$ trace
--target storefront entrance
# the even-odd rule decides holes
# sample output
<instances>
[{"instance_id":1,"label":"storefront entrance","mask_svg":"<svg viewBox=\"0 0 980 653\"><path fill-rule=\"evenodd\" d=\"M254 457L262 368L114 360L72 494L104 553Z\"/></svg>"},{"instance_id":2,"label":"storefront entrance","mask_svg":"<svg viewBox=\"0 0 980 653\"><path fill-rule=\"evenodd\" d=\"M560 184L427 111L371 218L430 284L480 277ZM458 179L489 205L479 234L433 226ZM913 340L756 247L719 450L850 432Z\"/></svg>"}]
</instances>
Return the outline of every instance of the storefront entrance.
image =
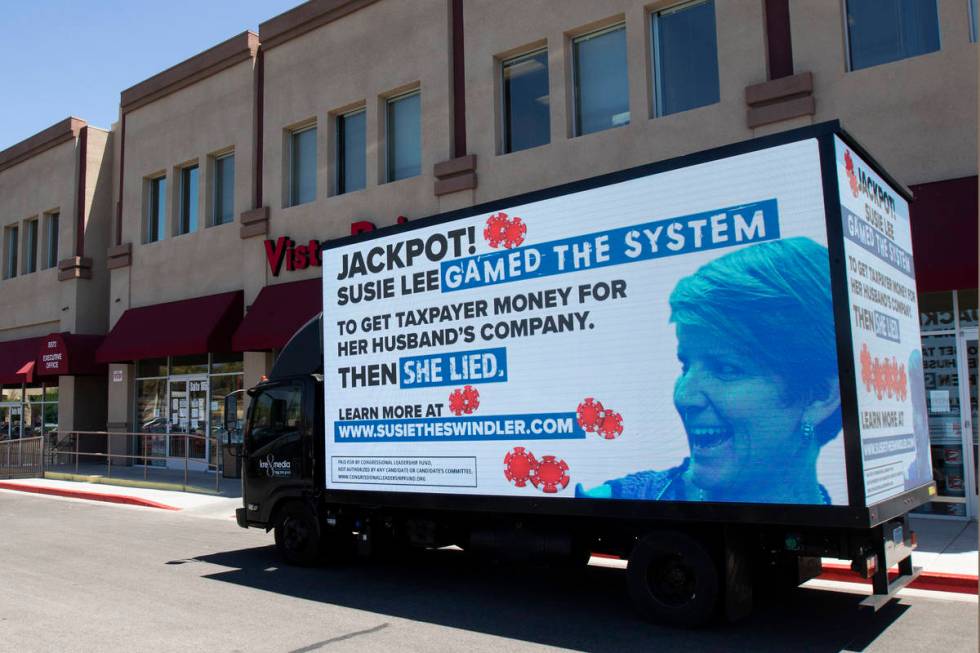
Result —
<instances>
[{"instance_id":1,"label":"storefront entrance","mask_svg":"<svg viewBox=\"0 0 980 653\"><path fill-rule=\"evenodd\" d=\"M977 451L978 439L977 418L978 396L978 339L976 295L975 291L922 296L920 303L922 314L922 351L933 473L938 491L934 501L920 510L927 514L956 518L976 519L978 515Z\"/></svg>"},{"instance_id":2,"label":"storefront entrance","mask_svg":"<svg viewBox=\"0 0 980 653\"><path fill-rule=\"evenodd\" d=\"M189 469L202 470L219 468L217 439L223 436L223 402L226 395L242 389L243 362L241 354L205 354L200 355L141 360L137 362L135 425L138 433L134 435L133 446L138 463L182 469L186 460Z\"/></svg>"},{"instance_id":3,"label":"storefront entrance","mask_svg":"<svg viewBox=\"0 0 980 653\"><path fill-rule=\"evenodd\" d=\"M0 403L0 440L17 439L22 437L22 403Z\"/></svg>"},{"instance_id":4,"label":"storefront entrance","mask_svg":"<svg viewBox=\"0 0 980 653\"><path fill-rule=\"evenodd\" d=\"M168 466L182 466L185 457L194 462L196 467L205 467L209 449L207 424L208 388L208 377L204 376L171 377L169 381L169 395L170 409Z\"/></svg>"}]
</instances>

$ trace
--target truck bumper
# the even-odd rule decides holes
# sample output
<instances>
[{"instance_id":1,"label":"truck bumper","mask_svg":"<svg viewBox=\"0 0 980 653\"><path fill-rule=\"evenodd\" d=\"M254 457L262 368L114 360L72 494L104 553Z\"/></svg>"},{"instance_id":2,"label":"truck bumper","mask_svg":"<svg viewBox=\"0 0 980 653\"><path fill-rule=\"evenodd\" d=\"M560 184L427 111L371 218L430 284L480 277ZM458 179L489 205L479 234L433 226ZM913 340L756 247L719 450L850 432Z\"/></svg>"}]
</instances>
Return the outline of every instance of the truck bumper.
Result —
<instances>
[{"instance_id":1,"label":"truck bumper","mask_svg":"<svg viewBox=\"0 0 980 653\"><path fill-rule=\"evenodd\" d=\"M248 528L247 518L246 513L246 509L244 507L235 509L235 514L237 525L243 528Z\"/></svg>"}]
</instances>

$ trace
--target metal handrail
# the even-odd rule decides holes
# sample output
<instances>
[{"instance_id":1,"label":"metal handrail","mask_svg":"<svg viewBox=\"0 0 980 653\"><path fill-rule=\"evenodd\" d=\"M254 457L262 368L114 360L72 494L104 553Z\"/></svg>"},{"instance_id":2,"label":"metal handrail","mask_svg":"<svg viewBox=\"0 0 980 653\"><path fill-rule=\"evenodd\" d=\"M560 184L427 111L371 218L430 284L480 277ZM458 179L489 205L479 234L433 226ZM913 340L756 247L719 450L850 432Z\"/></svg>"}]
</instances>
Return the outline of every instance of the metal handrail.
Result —
<instances>
[{"instance_id":1,"label":"metal handrail","mask_svg":"<svg viewBox=\"0 0 980 653\"><path fill-rule=\"evenodd\" d=\"M12 469L19 469L18 477L28 475L43 476L44 470L44 436L33 436L35 437L13 439L0 441L0 478L8 478L14 476ZM15 466L12 462L12 456L15 446L17 451ZM28 461L25 465L25 447L27 451Z\"/></svg>"},{"instance_id":2,"label":"metal handrail","mask_svg":"<svg viewBox=\"0 0 980 653\"><path fill-rule=\"evenodd\" d=\"M56 435L56 442L48 449L54 456L59 452L64 452L64 448L58 445L67 440L72 440L71 445L74 449L74 467L76 475L79 470L79 462L82 455L95 458L106 458L107 476L111 477L113 459L138 460L146 462L153 461L167 461L180 456L164 456L149 454L147 450L148 438L183 439L183 482L182 487L185 492L188 484L190 441L197 440L206 442L213 441L216 446L215 466L215 489L219 494L223 451L223 438L189 433L156 433L117 431L74 431L50 432L47 437ZM140 437L139 454L112 453L110 445L113 437L135 437ZM81 436L105 437L105 452L81 452L80 447ZM149 465L144 464L144 480L148 479ZM209 468L210 463L204 460Z\"/></svg>"}]
</instances>

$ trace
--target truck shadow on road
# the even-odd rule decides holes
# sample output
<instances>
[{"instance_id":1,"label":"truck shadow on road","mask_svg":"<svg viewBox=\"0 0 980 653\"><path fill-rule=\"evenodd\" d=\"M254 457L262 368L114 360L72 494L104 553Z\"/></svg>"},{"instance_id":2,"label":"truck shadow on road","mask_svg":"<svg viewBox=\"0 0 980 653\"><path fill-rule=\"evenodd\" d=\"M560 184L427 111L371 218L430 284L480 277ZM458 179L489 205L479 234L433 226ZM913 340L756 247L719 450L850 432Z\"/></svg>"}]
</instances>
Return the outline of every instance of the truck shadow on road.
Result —
<instances>
[{"instance_id":1,"label":"truck shadow on road","mask_svg":"<svg viewBox=\"0 0 980 653\"><path fill-rule=\"evenodd\" d=\"M621 651L670 646L670 650L715 651L862 651L909 608L894 601L875 615L858 610L859 595L800 588L757 602L754 615L736 625L718 624L706 630L690 631L648 624L635 613L627 595L624 570L593 566L577 571L479 561L461 552L446 550L420 552L395 561L348 562L309 569L284 567L274 547L270 546L200 556L193 560L229 568L203 577L327 604L545 645L593 651Z\"/></svg>"}]
</instances>

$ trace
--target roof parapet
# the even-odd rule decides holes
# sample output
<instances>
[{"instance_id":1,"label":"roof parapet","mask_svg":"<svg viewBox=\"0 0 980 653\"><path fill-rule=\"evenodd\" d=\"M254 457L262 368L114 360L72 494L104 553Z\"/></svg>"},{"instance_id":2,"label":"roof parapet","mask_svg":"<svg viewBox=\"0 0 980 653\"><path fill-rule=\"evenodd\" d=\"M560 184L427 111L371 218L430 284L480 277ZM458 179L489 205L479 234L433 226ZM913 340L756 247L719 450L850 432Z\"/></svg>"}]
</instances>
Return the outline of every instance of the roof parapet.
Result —
<instances>
[{"instance_id":1,"label":"roof parapet","mask_svg":"<svg viewBox=\"0 0 980 653\"><path fill-rule=\"evenodd\" d=\"M252 31L245 31L163 71L121 92L120 101L122 113L128 112L155 101L202 80L236 64L255 56L259 46L259 36Z\"/></svg>"}]
</instances>

